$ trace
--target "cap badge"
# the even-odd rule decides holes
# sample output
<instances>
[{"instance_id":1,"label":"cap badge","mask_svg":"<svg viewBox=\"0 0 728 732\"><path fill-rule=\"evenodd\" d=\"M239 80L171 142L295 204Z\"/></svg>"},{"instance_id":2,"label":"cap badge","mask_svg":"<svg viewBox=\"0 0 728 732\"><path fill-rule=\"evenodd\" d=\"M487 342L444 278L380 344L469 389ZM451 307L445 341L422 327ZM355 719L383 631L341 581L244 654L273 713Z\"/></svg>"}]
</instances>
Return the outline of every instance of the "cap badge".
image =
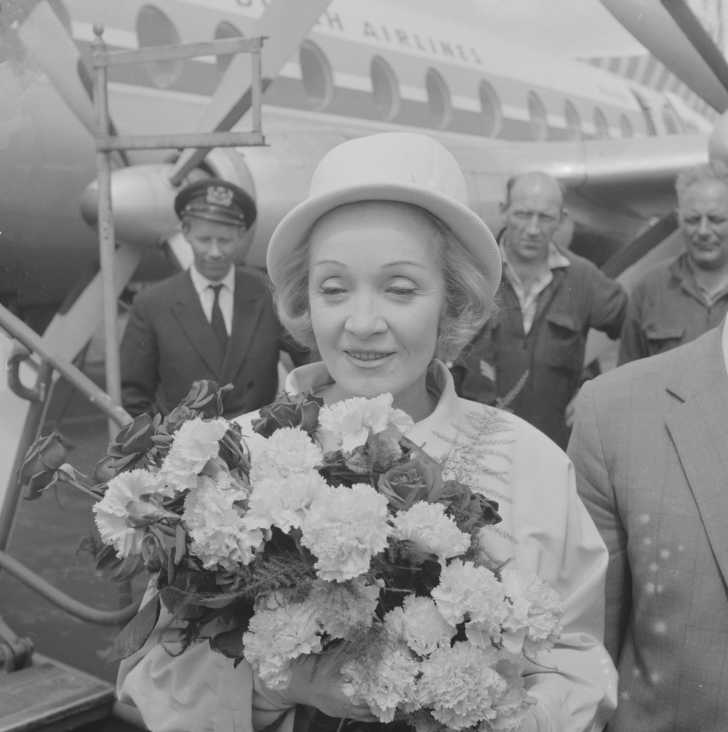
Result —
<instances>
[{"instance_id":1,"label":"cap badge","mask_svg":"<svg viewBox=\"0 0 728 732\"><path fill-rule=\"evenodd\" d=\"M206 201L208 204L226 207L231 207L233 200L233 192L231 189L221 186L211 186L207 188L206 197Z\"/></svg>"}]
</instances>

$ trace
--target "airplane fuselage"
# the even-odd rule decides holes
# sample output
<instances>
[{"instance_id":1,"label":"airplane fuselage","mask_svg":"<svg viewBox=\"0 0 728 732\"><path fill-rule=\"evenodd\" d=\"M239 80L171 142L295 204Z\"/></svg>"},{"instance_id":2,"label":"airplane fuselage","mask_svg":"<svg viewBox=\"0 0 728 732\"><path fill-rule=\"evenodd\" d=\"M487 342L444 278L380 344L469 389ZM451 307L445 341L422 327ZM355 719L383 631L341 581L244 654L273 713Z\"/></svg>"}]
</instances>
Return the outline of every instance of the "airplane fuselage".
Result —
<instances>
[{"instance_id":1,"label":"airplane fuselage","mask_svg":"<svg viewBox=\"0 0 728 732\"><path fill-rule=\"evenodd\" d=\"M657 150L677 140L670 132L690 141L687 159L697 158L710 123L668 97L580 63L539 57L498 37L496 28L466 28L395 12L390 3L338 0L331 4L295 57L291 59L264 96L263 125L269 147L219 153L217 159L245 169L243 184L253 188L261 213L251 259L260 266L270 231L282 214L304 195L312 169L325 150L342 139L389 129L415 129L437 135L460 160L470 181L472 206L495 227L504 181L514 171L538 167L552 172L568 183L567 202L579 228L603 237L612 246L628 240L652 217L671 205L671 191L661 175L648 187L625 181L621 196L608 186L597 196L584 190L595 160L628 160L639 169L639 141ZM0 65L0 298L23 310L62 301L72 283L95 265L96 235L82 222L77 206L82 191L96 176L94 142L23 50L5 40ZM110 49L199 41L247 33L263 8L263 0L159 0L153 5L137 0L70 0L55 4L84 54L91 53L94 23L104 24L104 39ZM126 133L192 132L220 78L227 60L205 58L161 64L118 67L109 77L111 112L118 129ZM170 270L159 248L151 246L138 275L153 279ZM164 160L172 151L132 155L133 162Z\"/></svg>"}]
</instances>

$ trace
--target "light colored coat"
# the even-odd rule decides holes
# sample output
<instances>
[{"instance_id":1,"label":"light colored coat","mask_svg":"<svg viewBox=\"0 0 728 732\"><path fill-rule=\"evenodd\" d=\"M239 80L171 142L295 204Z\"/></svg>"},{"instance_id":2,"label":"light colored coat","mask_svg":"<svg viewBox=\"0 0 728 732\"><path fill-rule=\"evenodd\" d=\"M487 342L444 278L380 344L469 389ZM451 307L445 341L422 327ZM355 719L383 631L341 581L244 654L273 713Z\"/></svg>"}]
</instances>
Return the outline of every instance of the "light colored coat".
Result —
<instances>
[{"instance_id":1,"label":"light colored coat","mask_svg":"<svg viewBox=\"0 0 728 732\"><path fill-rule=\"evenodd\" d=\"M499 502L503 523L486 529L485 546L491 555L529 572L535 572L561 594L565 610L562 638L555 648L538 659L541 665L530 670L525 683L538 702L536 715L540 732L581 732L601 729L616 703L616 674L601 641L604 611L603 600L607 553L595 527L576 493L573 468L565 454L540 432L511 414L457 397L448 369L438 362L431 373L431 383L441 396L432 415L415 424L407 436L444 464L445 477L460 480ZM144 649L122 663L117 686L120 698L136 703L153 732L258 730L281 712L274 698L253 687L253 677L245 662L234 670L230 661L211 652L206 643L198 643L178 656L171 656L158 644L158 633ZM313 364L295 369L288 377L288 392L317 391L331 380L322 364ZM241 419L244 434L250 430L250 417Z\"/></svg>"},{"instance_id":2,"label":"light colored coat","mask_svg":"<svg viewBox=\"0 0 728 732\"><path fill-rule=\"evenodd\" d=\"M728 728L728 524L728 378L721 348L721 330L713 330L692 343L661 355L628 364L585 385L577 402L577 418L569 449L576 468L580 492L611 552L607 588L606 643L617 660L620 674L619 706L609 729L613 732L725 732Z\"/></svg>"}]
</instances>

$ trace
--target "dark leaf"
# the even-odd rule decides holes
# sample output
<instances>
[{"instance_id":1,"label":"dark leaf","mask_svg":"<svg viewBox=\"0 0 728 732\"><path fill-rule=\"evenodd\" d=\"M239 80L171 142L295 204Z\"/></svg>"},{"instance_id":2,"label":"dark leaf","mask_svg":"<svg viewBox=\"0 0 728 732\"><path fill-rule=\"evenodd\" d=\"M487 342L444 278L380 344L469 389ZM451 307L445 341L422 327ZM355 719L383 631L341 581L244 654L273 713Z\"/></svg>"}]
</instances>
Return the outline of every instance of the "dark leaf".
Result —
<instances>
[{"instance_id":1,"label":"dark leaf","mask_svg":"<svg viewBox=\"0 0 728 732\"><path fill-rule=\"evenodd\" d=\"M120 563L121 559L117 556L116 551L112 546L104 545L100 552L97 554L96 569L102 572L107 572Z\"/></svg>"},{"instance_id":2,"label":"dark leaf","mask_svg":"<svg viewBox=\"0 0 728 732\"><path fill-rule=\"evenodd\" d=\"M120 582L128 581L145 569L145 563L139 555L131 555L119 561L117 566L113 567L110 571L110 577L113 581Z\"/></svg>"},{"instance_id":3,"label":"dark leaf","mask_svg":"<svg viewBox=\"0 0 728 732\"><path fill-rule=\"evenodd\" d=\"M120 632L113 644L109 654L112 660L119 660L129 657L143 646L158 622L160 610L160 599L158 593L142 607Z\"/></svg>"},{"instance_id":4,"label":"dark leaf","mask_svg":"<svg viewBox=\"0 0 728 732\"><path fill-rule=\"evenodd\" d=\"M179 565L186 554L186 533L181 522L176 525L175 536L174 561L175 565Z\"/></svg>"},{"instance_id":5,"label":"dark leaf","mask_svg":"<svg viewBox=\"0 0 728 732\"><path fill-rule=\"evenodd\" d=\"M211 638L209 642L212 650L219 652L231 659L243 658L243 634L247 628L247 620L244 627L236 628L219 634Z\"/></svg>"}]
</instances>

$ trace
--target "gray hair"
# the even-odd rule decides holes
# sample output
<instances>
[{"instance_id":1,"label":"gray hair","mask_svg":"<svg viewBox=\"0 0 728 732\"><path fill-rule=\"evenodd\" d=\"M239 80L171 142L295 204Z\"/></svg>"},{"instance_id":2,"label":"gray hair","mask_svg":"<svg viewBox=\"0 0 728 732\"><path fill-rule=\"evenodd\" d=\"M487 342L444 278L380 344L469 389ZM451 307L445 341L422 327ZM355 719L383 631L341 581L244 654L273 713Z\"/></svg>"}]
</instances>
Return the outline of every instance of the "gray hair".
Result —
<instances>
[{"instance_id":1,"label":"gray hair","mask_svg":"<svg viewBox=\"0 0 728 732\"><path fill-rule=\"evenodd\" d=\"M692 167L685 170L678 174L675 184L675 188L679 204L687 190L695 184L710 181L717 181L724 184L728 189L728 164L718 160L706 164Z\"/></svg>"},{"instance_id":2,"label":"gray hair","mask_svg":"<svg viewBox=\"0 0 728 732\"><path fill-rule=\"evenodd\" d=\"M494 300L486 295L490 286L481 264L462 244L445 224L426 210L402 203L426 214L438 238L445 283L445 307L439 323L436 356L445 361L452 361L482 327L492 314L495 308ZM310 315L308 296L309 256L309 233L292 251L274 291L274 297L280 320L285 327L297 341L310 348L316 346Z\"/></svg>"}]
</instances>

